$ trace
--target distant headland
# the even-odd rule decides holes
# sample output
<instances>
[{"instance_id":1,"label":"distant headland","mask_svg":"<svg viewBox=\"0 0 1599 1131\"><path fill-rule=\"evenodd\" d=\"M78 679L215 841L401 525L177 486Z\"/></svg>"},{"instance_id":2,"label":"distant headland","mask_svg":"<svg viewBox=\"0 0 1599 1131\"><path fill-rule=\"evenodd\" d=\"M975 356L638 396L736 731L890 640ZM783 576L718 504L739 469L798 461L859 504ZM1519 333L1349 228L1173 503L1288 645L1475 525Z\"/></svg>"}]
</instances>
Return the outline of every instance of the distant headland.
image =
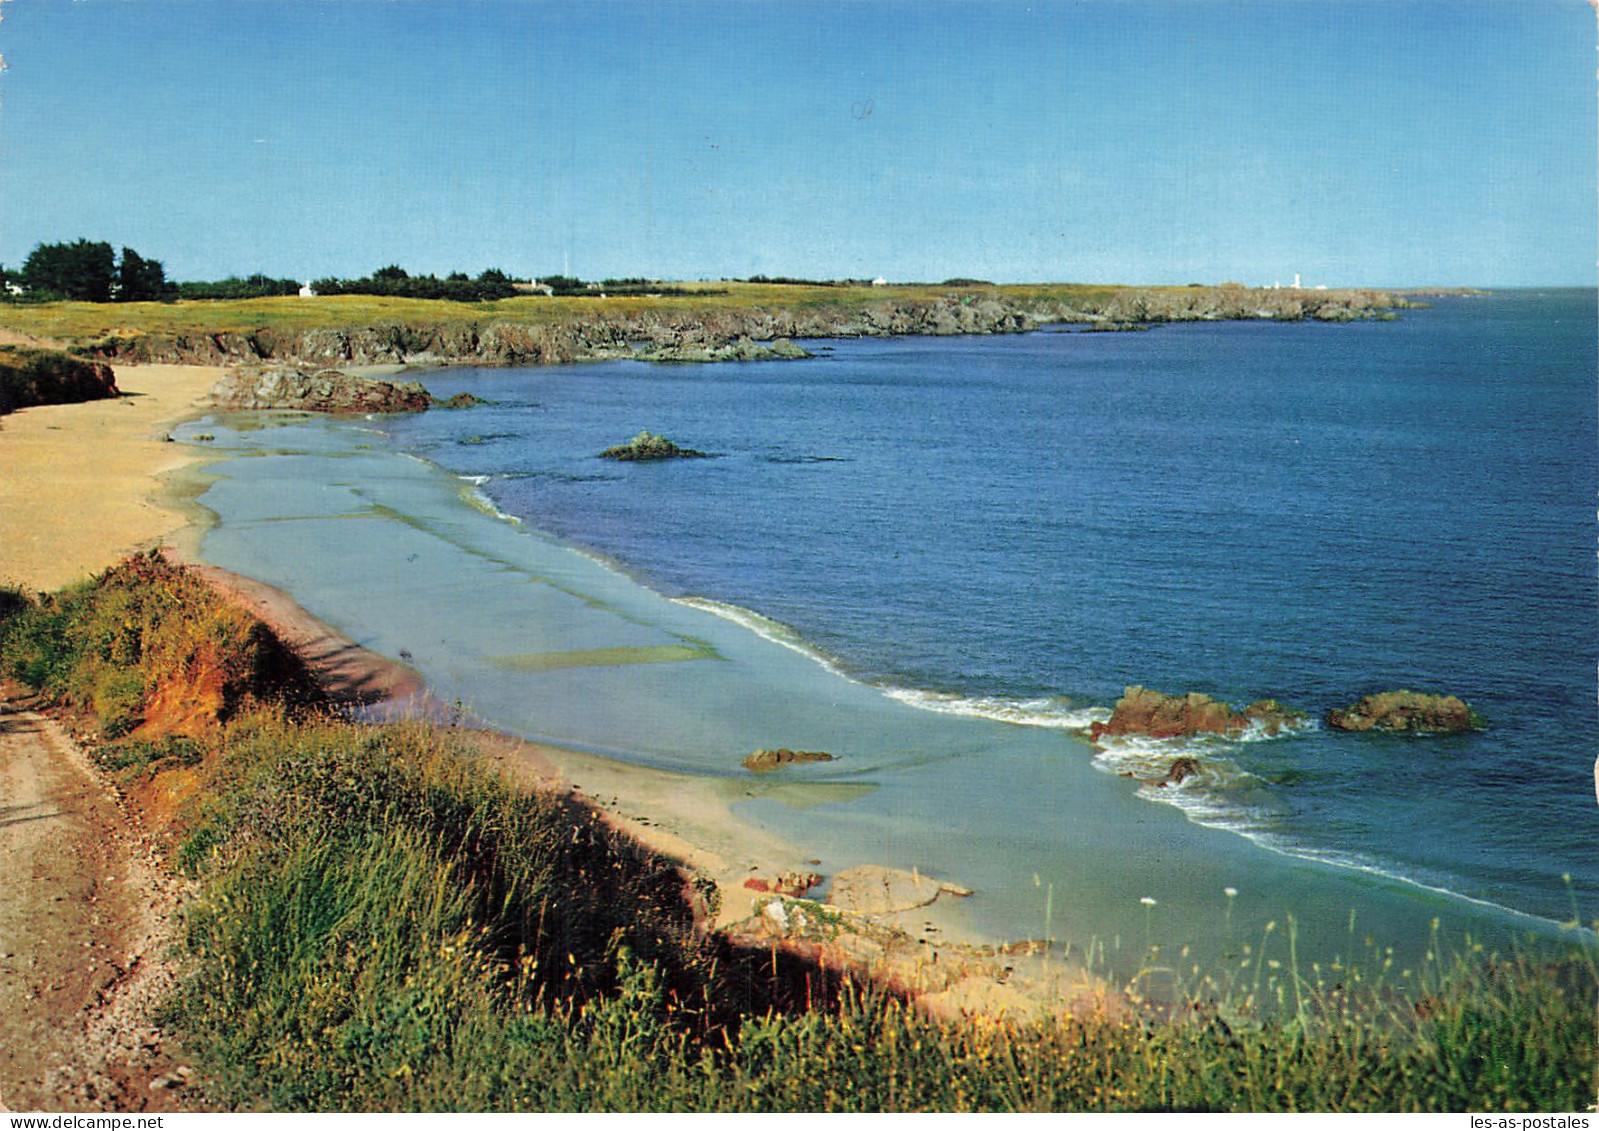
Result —
<instances>
[{"instance_id":1,"label":"distant headland","mask_svg":"<svg viewBox=\"0 0 1599 1131\"><path fill-rule=\"evenodd\" d=\"M379 365L539 365L610 359L665 361L751 360L802 356L793 339L1019 333L1054 324L1101 330L1139 329L1170 322L1240 320L1343 322L1397 317L1396 311L1417 304L1400 292L1368 289L1249 288L1236 283L1213 286L1122 286L1067 284L996 285L966 280L937 284L726 282L676 285L632 293L532 294L475 302L381 294L275 295L252 298L124 302L0 302L0 334L18 343L54 346L87 359L106 362L220 365L271 362L320 367Z\"/></svg>"}]
</instances>

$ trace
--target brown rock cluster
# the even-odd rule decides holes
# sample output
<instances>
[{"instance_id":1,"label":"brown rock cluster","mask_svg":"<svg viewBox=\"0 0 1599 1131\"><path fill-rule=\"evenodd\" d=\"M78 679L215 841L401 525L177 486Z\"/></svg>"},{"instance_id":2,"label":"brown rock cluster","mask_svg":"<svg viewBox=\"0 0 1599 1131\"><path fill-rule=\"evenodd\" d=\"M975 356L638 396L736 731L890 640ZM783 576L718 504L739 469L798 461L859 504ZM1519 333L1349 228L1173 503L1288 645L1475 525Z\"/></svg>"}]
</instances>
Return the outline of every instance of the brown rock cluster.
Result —
<instances>
[{"instance_id":1,"label":"brown rock cluster","mask_svg":"<svg viewBox=\"0 0 1599 1131\"><path fill-rule=\"evenodd\" d=\"M1447 733L1483 729L1483 720L1459 697L1419 693L1407 690L1396 690L1365 696L1347 708L1330 710L1326 716L1326 724L1336 729L1350 731L1384 730L1429 733Z\"/></svg>"},{"instance_id":2,"label":"brown rock cluster","mask_svg":"<svg viewBox=\"0 0 1599 1131\"><path fill-rule=\"evenodd\" d=\"M1096 742L1103 736L1137 735L1158 738L1184 737L1204 733L1226 735L1237 734L1256 724L1263 726L1269 734L1275 734L1287 727L1303 721L1303 715L1270 699L1255 701L1241 711L1201 693L1173 695L1135 685L1127 687L1108 722L1095 722L1091 728L1091 738Z\"/></svg>"},{"instance_id":3,"label":"brown rock cluster","mask_svg":"<svg viewBox=\"0 0 1599 1131\"><path fill-rule=\"evenodd\" d=\"M325 369L310 373L292 367L242 368L229 371L211 392L218 406L227 409L284 409L330 413L371 413L418 412L428 408L435 402L424 387L418 382L398 382L364 377L335 369Z\"/></svg>"},{"instance_id":4,"label":"brown rock cluster","mask_svg":"<svg viewBox=\"0 0 1599 1131\"><path fill-rule=\"evenodd\" d=\"M784 871L773 879L761 877L749 877L744 882L744 888L758 892L769 893L796 898L801 897L822 882L823 877L819 873L808 871Z\"/></svg>"}]
</instances>

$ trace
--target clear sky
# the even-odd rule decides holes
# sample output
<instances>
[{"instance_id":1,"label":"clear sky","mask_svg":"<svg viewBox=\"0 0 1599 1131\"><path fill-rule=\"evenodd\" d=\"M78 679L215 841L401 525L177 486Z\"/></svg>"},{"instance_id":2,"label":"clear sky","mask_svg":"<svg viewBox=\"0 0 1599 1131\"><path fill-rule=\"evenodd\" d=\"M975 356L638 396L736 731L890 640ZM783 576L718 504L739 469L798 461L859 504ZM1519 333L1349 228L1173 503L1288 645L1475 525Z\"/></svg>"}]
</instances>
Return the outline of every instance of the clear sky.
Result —
<instances>
[{"instance_id":1,"label":"clear sky","mask_svg":"<svg viewBox=\"0 0 1599 1131\"><path fill-rule=\"evenodd\" d=\"M164 261L169 277L361 275L392 261L412 270L694 278L767 274L1124 282L1289 282L1340 284L1594 285L1596 278L1596 10L1585 0L652 0L9 0L0 10L0 263L17 267L37 243L100 238Z\"/></svg>"}]
</instances>

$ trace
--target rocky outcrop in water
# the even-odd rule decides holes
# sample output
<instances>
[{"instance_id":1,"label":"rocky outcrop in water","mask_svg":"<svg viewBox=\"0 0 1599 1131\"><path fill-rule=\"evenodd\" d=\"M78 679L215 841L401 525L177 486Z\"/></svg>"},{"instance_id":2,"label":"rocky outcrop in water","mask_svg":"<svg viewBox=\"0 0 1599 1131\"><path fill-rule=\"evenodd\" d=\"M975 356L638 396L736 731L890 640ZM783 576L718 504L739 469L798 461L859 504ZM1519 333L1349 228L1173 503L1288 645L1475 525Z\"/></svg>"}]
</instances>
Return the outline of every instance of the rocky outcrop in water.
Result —
<instances>
[{"instance_id":1,"label":"rocky outcrop in water","mask_svg":"<svg viewBox=\"0 0 1599 1131\"><path fill-rule=\"evenodd\" d=\"M681 447L663 436L642 430L626 444L610 447L600 453L601 458L622 461L649 461L691 458L708 458L708 453Z\"/></svg>"},{"instance_id":2,"label":"rocky outcrop in water","mask_svg":"<svg viewBox=\"0 0 1599 1131\"><path fill-rule=\"evenodd\" d=\"M1328 711L1325 722L1332 728L1348 731L1384 730L1429 733L1448 733L1482 729L1485 725L1481 717L1458 697L1419 693L1406 690L1396 690L1365 696L1349 707Z\"/></svg>"},{"instance_id":3,"label":"rocky outcrop in water","mask_svg":"<svg viewBox=\"0 0 1599 1131\"><path fill-rule=\"evenodd\" d=\"M768 346L745 337L741 337L735 341L719 345L670 345L652 346L637 350L634 355L636 359L658 362L686 363L704 363L726 361L796 360L812 357L811 353L786 338L779 338Z\"/></svg>"},{"instance_id":4,"label":"rocky outcrop in water","mask_svg":"<svg viewBox=\"0 0 1599 1131\"><path fill-rule=\"evenodd\" d=\"M1168 770L1166 777L1158 782L1158 786L1173 785L1179 785L1190 777L1202 772L1203 767L1199 760L1190 756L1183 756L1173 760Z\"/></svg>"},{"instance_id":5,"label":"rocky outcrop in water","mask_svg":"<svg viewBox=\"0 0 1599 1131\"><path fill-rule=\"evenodd\" d=\"M1204 733L1235 735L1257 725L1268 734L1275 734L1304 721L1304 715L1273 700L1259 700L1239 711L1225 703L1200 693L1173 695L1135 685L1126 688L1109 721L1092 723L1091 739L1097 742L1101 737L1134 735L1156 738L1186 737Z\"/></svg>"},{"instance_id":6,"label":"rocky outcrop in water","mask_svg":"<svg viewBox=\"0 0 1599 1131\"><path fill-rule=\"evenodd\" d=\"M422 411L437 403L419 382L399 382L363 377L332 368L310 373L292 367L240 368L228 372L211 391L217 407L232 410L285 409L336 414L413 412Z\"/></svg>"},{"instance_id":7,"label":"rocky outcrop in water","mask_svg":"<svg viewBox=\"0 0 1599 1131\"><path fill-rule=\"evenodd\" d=\"M927 906L945 894L964 899L974 894L972 889L950 882L936 880L916 872L874 865L862 865L839 872L833 877L827 903L858 914L871 915L888 915Z\"/></svg>"}]
</instances>

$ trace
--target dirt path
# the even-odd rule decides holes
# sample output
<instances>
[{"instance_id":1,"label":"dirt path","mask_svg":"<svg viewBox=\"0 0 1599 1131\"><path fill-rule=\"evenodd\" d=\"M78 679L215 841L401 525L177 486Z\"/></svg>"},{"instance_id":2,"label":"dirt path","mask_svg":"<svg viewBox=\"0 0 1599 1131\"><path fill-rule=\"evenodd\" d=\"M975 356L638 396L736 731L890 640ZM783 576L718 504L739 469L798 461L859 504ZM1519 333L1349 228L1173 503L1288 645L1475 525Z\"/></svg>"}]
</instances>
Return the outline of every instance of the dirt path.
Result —
<instances>
[{"instance_id":1,"label":"dirt path","mask_svg":"<svg viewBox=\"0 0 1599 1131\"><path fill-rule=\"evenodd\" d=\"M161 959L174 921L177 885L160 876L110 791L97 778L83 754L56 723L36 713L0 701L0 921L0 1103L13 1110L173 1110L186 1075L147 1018L150 1005L174 982L176 973Z\"/></svg>"}]
</instances>

